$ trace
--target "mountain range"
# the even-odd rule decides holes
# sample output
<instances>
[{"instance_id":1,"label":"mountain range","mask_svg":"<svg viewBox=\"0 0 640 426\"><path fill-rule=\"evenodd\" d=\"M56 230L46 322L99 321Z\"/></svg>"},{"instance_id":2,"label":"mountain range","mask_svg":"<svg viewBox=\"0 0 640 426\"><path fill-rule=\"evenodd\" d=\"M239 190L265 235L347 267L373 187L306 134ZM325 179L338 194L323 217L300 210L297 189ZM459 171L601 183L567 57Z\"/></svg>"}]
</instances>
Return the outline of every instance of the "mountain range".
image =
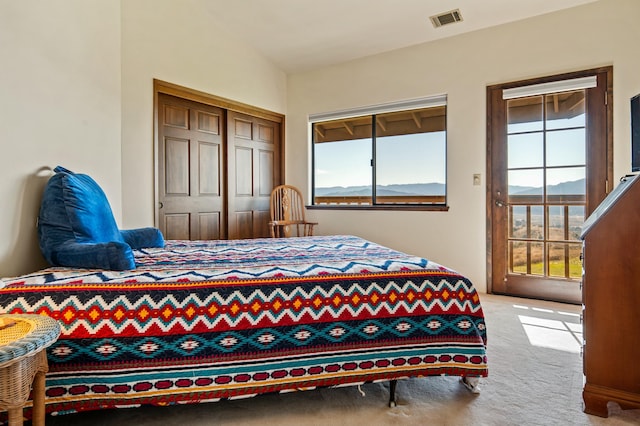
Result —
<instances>
[{"instance_id":1,"label":"mountain range","mask_svg":"<svg viewBox=\"0 0 640 426\"><path fill-rule=\"evenodd\" d=\"M579 180L563 182L555 185L549 185L547 188L547 195L585 195L586 183L585 179L579 179ZM509 195L538 195L542 194L542 187L524 186L509 186Z\"/></svg>"},{"instance_id":2,"label":"mountain range","mask_svg":"<svg viewBox=\"0 0 640 426\"><path fill-rule=\"evenodd\" d=\"M445 185L441 183L417 183L413 184L404 184L382 185L377 185L377 195L386 196L429 195L445 195ZM347 187L336 186L330 187L315 188L315 196L371 196L371 186L349 186Z\"/></svg>"},{"instance_id":3,"label":"mountain range","mask_svg":"<svg viewBox=\"0 0 640 426\"><path fill-rule=\"evenodd\" d=\"M433 182L431 183L397 184L389 185L377 185L377 195L385 196L430 195L445 195L445 184ZM321 187L315 189L315 196L371 196L371 186L350 186L346 187L338 186L332 187ZM549 185L547 188L547 194L552 195L569 194L576 195L581 195L585 194L585 178L580 180L563 182L555 185ZM527 186L514 186L509 186L509 195L537 195L542 193L541 187Z\"/></svg>"}]
</instances>

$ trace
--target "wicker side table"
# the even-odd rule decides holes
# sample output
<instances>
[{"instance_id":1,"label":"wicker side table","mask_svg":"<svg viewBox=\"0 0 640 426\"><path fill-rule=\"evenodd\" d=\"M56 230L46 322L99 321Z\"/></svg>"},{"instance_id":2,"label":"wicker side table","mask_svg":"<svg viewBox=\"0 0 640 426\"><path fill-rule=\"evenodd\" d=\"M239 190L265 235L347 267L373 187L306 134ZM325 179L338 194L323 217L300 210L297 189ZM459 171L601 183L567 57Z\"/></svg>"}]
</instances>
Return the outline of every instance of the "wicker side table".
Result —
<instances>
[{"instance_id":1,"label":"wicker side table","mask_svg":"<svg viewBox=\"0 0 640 426\"><path fill-rule=\"evenodd\" d=\"M32 384L33 384L33 414L32 425L37 426L43 426L45 415L45 376L48 369L47 358L45 348L49 346L56 341L60 333L60 326L57 321L49 317L32 314L6 314L0 316L0 321L16 323L0 330L0 408L8 410L9 418L9 426L23 425L23 415L22 411L28 399Z\"/></svg>"}]
</instances>

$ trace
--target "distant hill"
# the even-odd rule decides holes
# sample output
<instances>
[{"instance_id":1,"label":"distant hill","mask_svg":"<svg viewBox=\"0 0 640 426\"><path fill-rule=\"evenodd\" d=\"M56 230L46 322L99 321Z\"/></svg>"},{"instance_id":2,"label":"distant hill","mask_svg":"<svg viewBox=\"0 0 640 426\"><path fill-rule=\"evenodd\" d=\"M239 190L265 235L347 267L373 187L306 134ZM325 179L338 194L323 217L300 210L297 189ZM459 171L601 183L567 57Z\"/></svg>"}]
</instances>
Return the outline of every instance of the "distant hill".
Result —
<instances>
[{"instance_id":1,"label":"distant hill","mask_svg":"<svg viewBox=\"0 0 640 426\"><path fill-rule=\"evenodd\" d=\"M445 195L445 184L433 182L431 183L397 184L389 185L377 185L377 194L386 196L429 195ZM332 187L323 187L315 189L315 196L371 196L371 186L350 186L346 187L338 186ZM581 195L585 195L585 178L580 180L563 182L555 185L550 185L547 189L548 195L557 195L564 194ZM535 195L542 194L542 188L530 186L518 186L514 185L509 187L509 195Z\"/></svg>"},{"instance_id":2,"label":"distant hill","mask_svg":"<svg viewBox=\"0 0 640 426\"><path fill-rule=\"evenodd\" d=\"M445 185L441 183L416 183L412 184L377 185L377 195L393 196L422 195L445 195ZM346 187L336 186L334 187L328 187L316 188L315 193L316 196L371 196L371 186L352 186Z\"/></svg>"},{"instance_id":3,"label":"distant hill","mask_svg":"<svg viewBox=\"0 0 640 426\"><path fill-rule=\"evenodd\" d=\"M584 195L585 193L586 183L584 178L579 180L563 182L555 185L551 185L547 187L547 195L560 195L564 194L579 195ZM509 186L509 195L537 195L542 194L542 187L513 186Z\"/></svg>"},{"instance_id":4,"label":"distant hill","mask_svg":"<svg viewBox=\"0 0 640 426\"><path fill-rule=\"evenodd\" d=\"M315 188L315 196L348 196L367 195L371 195L371 186L357 186L345 187L338 186L334 187Z\"/></svg>"}]
</instances>

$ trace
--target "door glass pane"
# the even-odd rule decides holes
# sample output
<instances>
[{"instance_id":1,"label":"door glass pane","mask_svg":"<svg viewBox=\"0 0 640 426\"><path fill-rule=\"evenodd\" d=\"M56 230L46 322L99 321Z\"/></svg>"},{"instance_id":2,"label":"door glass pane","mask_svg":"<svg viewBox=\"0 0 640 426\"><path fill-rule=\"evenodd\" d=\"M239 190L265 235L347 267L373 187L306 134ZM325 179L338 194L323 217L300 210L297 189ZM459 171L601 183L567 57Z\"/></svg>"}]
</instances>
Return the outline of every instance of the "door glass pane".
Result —
<instances>
[{"instance_id":1,"label":"door glass pane","mask_svg":"<svg viewBox=\"0 0 640 426\"><path fill-rule=\"evenodd\" d=\"M543 206L539 205L512 205L510 208L510 237L516 239L533 239L544 240L544 214Z\"/></svg>"},{"instance_id":2,"label":"door glass pane","mask_svg":"<svg viewBox=\"0 0 640 426\"><path fill-rule=\"evenodd\" d=\"M510 272L515 273L538 275L544 275L545 268L544 259L544 242L537 242L519 241L515 241L510 241L509 246Z\"/></svg>"},{"instance_id":3,"label":"door glass pane","mask_svg":"<svg viewBox=\"0 0 640 426\"><path fill-rule=\"evenodd\" d=\"M535 275L545 275L544 250L544 242L537 243L529 243L530 247L531 255L531 271L528 273Z\"/></svg>"},{"instance_id":4,"label":"door glass pane","mask_svg":"<svg viewBox=\"0 0 640 426\"><path fill-rule=\"evenodd\" d=\"M578 90L578 91L558 93L554 94L546 95L546 130L562 129L580 127L585 127L585 90Z\"/></svg>"},{"instance_id":5,"label":"door glass pane","mask_svg":"<svg viewBox=\"0 0 640 426\"><path fill-rule=\"evenodd\" d=\"M580 236L582 231L582 227L585 219L585 205L580 205L578 206L569 206L569 225L568 240L581 241Z\"/></svg>"},{"instance_id":6,"label":"door glass pane","mask_svg":"<svg viewBox=\"0 0 640 426\"><path fill-rule=\"evenodd\" d=\"M581 243L549 243L548 250L549 276L559 278L580 279L582 275L582 263L580 259L581 247Z\"/></svg>"},{"instance_id":7,"label":"door glass pane","mask_svg":"<svg viewBox=\"0 0 640 426\"><path fill-rule=\"evenodd\" d=\"M580 129L564 130L549 132L547 133L546 154L546 167L563 166L581 166L586 164L586 147L585 128Z\"/></svg>"},{"instance_id":8,"label":"door glass pane","mask_svg":"<svg viewBox=\"0 0 640 426\"><path fill-rule=\"evenodd\" d=\"M540 205L535 206L530 206L530 217L531 227L528 238L540 240L544 240L544 207Z\"/></svg>"},{"instance_id":9,"label":"door glass pane","mask_svg":"<svg viewBox=\"0 0 640 426\"><path fill-rule=\"evenodd\" d=\"M543 190L544 186L543 177L543 169L529 169L525 170L512 170L508 171L508 181L509 203L525 203L542 202L543 198Z\"/></svg>"},{"instance_id":10,"label":"door glass pane","mask_svg":"<svg viewBox=\"0 0 640 426\"><path fill-rule=\"evenodd\" d=\"M527 238L528 221L527 214L527 206L510 206L510 210L511 216L509 221L510 223L510 232L509 236L512 238Z\"/></svg>"},{"instance_id":11,"label":"door glass pane","mask_svg":"<svg viewBox=\"0 0 640 426\"><path fill-rule=\"evenodd\" d=\"M562 202L562 200L567 200L569 195L574 197L576 201L583 200L586 192L586 182L585 175L586 171L585 167L568 167L562 168L547 169L546 173L547 186L546 188L548 201Z\"/></svg>"},{"instance_id":12,"label":"door glass pane","mask_svg":"<svg viewBox=\"0 0 640 426\"><path fill-rule=\"evenodd\" d=\"M522 241L511 241L509 244L510 272L514 273L518 273L527 274L527 243Z\"/></svg>"},{"instance_id":13,"label":"door glass pane","mask_svg":"<svg viewBox=\"0 0 640 426\"><path fill-rule=\"evenodd\" d=\"M569 250L569 260L568 258L569 266L569 278L574 279L582 279L582 262L581 258L582 248L581 242L576 244L568 244Z\"/></svg>"},{"instance_id":14,"label":"door glass pane","mask_svg":"<svg viewBox=\"0 0 640 426\"><path fill-rule=\"evenodd\" d=\"M543 138L544 134L540 131L535 133L530 133L511 135L508 136L508 163L510 169L530 167L543 167L543 149L544 143Z\"/></svg>"},{"instance_id":15,"label":"door glass pane","mask_svg":"<svg viewBox=\"0 0 640 426\"><path fill-rule=\"evenodd\" d=\"M549 224L548 231L548 240L565 240L565 206L548 206L548 220Z\"/></svg>"},{"instance_id":16,"label":"door glass pane","mask_svg":"<svg viewBox=\"0 0 640 426\"><path fill-rule=\"evenodd\" d=\"M551 243L547 246L549 247L548 253L549 271L549 275L553 277L566 277L566 270L567 260L565 250L568 248L566 244L560 243Z\"/></svg>"},{"instance_id":17,"label":"door glass pane","mask_svg":"<svg viewBox=\"0 0 640 426\"><path fill-rule=\"evenodd\" d=\"M524 98L512 99L507 101L507 131L509 134L522 132L541 131L543 128L543 96L533 96Z\"/></svg>"}]
</instances>

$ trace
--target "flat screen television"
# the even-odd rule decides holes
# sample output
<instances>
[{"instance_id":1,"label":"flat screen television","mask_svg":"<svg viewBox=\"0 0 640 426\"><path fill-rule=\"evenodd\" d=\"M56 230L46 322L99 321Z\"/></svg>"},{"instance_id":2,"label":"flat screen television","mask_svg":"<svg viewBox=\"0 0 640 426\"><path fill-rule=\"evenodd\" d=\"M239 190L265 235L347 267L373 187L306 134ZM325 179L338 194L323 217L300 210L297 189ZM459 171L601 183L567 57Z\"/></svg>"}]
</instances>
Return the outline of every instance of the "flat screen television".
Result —
<instances>
[{"instance_id":1,"label":"flat screen television","mask_svg":"<svg viewBox=\"0 0 640 426\"><path fill-rule=\"evenodd\" d=\"M636 172L640 171L640 94L631 98L631 131L632 163L632 172Z\"/></svg>"}]
</instances>

